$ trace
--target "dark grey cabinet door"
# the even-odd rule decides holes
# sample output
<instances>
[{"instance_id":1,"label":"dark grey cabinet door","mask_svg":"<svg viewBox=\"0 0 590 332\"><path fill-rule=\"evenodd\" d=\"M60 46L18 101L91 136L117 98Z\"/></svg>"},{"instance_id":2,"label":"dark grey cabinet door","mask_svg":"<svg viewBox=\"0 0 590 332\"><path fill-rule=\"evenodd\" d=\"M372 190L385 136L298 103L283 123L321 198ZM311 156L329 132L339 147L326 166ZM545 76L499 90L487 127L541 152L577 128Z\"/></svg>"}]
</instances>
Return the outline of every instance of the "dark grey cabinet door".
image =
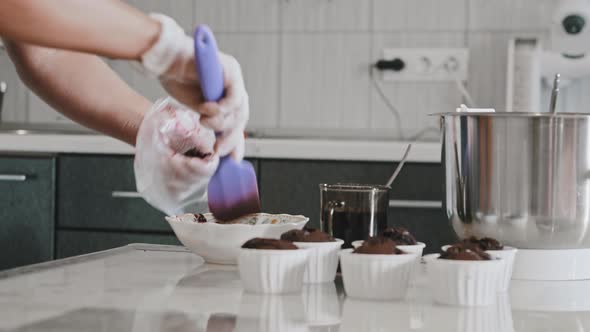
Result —
<instances>
[{"instance_id":1,"label":"dark grey cabinet door","mask_svg":"<svg viewBox=\"0 0 590 332\"><path fill-rule=\"evenodd\" d=\"M180 245L174 234L142 234L132 233L89 231L65 230L58 230L56 238L56 258L62 258L84 254L113 248L123 246L132 243L144 243L161 244Z\"/></svg>"},{"instance_id":2,"label":"dark grey cabinet door","mask_svg":"<svg viewBox=\"0 0 590 332\"><path fill-rule=\"evenodd\" d=\"M6 157L2 156L0 162L0 269L4 269L46 261L53 258L54 220L55 164L55 159L51 157Z\"/></svg>"},{"instance_id":3,"label":"dark grey cabinet door","mask_svg":"<svg viewBox=\"0 0 590 332\"><path fill-rule=\"evenodd\" d=\"M99 156L77 155L64 155L59 158L58 169L57 220L59 228L126 231L157 231L172 232L164 218L164 214L152 207L141 198L136 195L136 188L133 167L133 156ZM254 163L255 169L257 169L256 161Z\"/></svg>"},{"instance_id":4,"label":"dark grey cabinet door","mask_svg":"<svg viewBox=\"0 0 590 332\"><path fill-rule=\"evenodd\" d=\"M128 156L98 156L76 155L61 155L58 162L57 215L58 227L112 230L138 230L171 231L162 213L152 207L141 198L133 195L136 191L133 168L133 158Z\"/></svg>"},{"instance_id":5,"label":"dark grey cabinet door","mask_svg":"<svg viewBox=\"0 0 590 332\"><path fill-rule=\"evenodd\" d=\"M447 220L445 213L442 209L410 208L390 208L388 212L388 221L389 225L402 226L409 230L419 241L428 244L424 250L424 254L440 252L442 246L456 242L457 238L452 228Z\"/></svg>"},{"instance_id":6,"label":"dark grey cabinet door","mask_svg":"<svg viewBox=\"0 0 590 332\"><path fill-rule=\"evenodd\" d=\"M302 214L310 217L310 225L319 227L319 183L348 183L384 184L398 164L394 163L334 161L278 160L260 160L261 203L265 212L279 213ZM407 163L394 184L390 193L390 200L400 200L442 202L444 179L441 165L432 163ZM453 239L453 233L442 208L431 209L417 208L390 208L388 212L388 221L390 225L403 225L410 229L418 239L427 241L430 250L442 242Z\"/></svg>"}]
</instances>

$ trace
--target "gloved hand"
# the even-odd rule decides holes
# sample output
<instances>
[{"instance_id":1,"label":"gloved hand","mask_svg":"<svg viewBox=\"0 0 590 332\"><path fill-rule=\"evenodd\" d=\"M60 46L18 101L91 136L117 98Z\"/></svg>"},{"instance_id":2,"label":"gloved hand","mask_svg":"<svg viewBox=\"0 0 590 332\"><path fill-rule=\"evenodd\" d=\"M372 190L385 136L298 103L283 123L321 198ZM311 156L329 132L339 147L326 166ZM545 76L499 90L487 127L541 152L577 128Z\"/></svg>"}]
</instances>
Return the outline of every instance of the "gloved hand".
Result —
<instances>
[{"instance_id":1,"label":"gloved hand","mask_svg":"<svg viewBox=\"0 0 590 332\"><path fill-rule=\"evenodd\" d=\"M249 117L249 99L246 91L241 69L237 60L233 57L219 52L220 62L223 68L225 89L224 98L218 102L205 102L202 94L196 69L193 38L186 35L181 27L169 17L159 14L152 14L151 16L161 22L162 30L159 39L142 57L142 62L149 71L158 76L163 87L169 94L181 103L198 112L201 116L201 123L217 132L221 133L217 140L216 150L221 157L231 153L234 158L241 160L243 156L243 132Z\"/></svg>"},{"instance_id":2,"label":"gloved hand","mask_svg":"<svg viewBox=\"0 0 590 332\"><path fill-rule=\"evenodd\" d=\"M214 152L215 136L214 131L200 124L198 114L177 103L169 98L156 102L152 108L145 116L140 126L136 142L136 151L134 166L137 189L149 204L170 215L183 213L189 210L193 212L206 210L206 197L208 181L217 168L219 161L218 154Z\"/></svg>"}]
</instances>

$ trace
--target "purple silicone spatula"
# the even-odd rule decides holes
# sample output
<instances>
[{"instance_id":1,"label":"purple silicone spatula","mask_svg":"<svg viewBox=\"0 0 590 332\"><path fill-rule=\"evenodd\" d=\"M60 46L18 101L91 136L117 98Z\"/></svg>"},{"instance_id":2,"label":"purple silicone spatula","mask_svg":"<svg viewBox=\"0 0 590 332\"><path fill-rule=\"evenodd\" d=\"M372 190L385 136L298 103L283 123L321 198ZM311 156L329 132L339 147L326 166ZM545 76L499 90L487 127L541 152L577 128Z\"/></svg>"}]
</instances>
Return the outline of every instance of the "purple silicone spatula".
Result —
<instances>
[{"instance_id":1,"label":"purple silicone spatula","mask_svg":"<svg viewBox=\"0 0 590 332\"><path fill-rule=\"evenodd\" d=\"M219 165L208 186L209 209L217 219L224 221L232 220L247 214L261 212L256 175L252 164L245 160L238 162L229 156L222 156ZM201 25L196 28L194 36L196 67L204 97L208 101L218 101L224 96L223 69L219 60L217 44L212 32L207 26Z\"/></svg>"}]
</instances>

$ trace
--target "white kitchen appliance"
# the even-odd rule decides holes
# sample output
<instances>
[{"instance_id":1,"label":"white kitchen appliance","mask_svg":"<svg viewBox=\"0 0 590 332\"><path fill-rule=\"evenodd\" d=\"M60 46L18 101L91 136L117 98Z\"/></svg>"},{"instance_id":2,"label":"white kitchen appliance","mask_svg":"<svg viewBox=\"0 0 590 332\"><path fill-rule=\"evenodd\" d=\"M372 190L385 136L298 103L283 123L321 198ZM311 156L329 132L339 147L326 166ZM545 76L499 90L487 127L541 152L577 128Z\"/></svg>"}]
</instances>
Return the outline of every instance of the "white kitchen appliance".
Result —
<instances>
[{"instance_id":1,"label":"white kitchen appliance","mask_svg":"<svg viewBox=\"0 0 590 332\"><path fill-rule=\"evenodd\" d=\"M575 79L590 77L590 0L561 0L556 4L550 23L550 38L545 43L535 36L518 36L509 40L507 62L506 111L529 112L533 110L539 110L542 88L549 89L556 73L561 74L562 82L561 87L566 86Z\"/></svg>"},{"instance_id":2,"label":"white kitchen appliance","mask_svg":"<svg viewBox=\"0 0 590 332\"><path fill-rule=\"evenodd\" d=\"M590 0L559 0L556 4L548 26L550 27L549 40L543 41L536 36L519 36L511 39L508 46L507 71L506 110L510 112L549 112L548 93L543 100L543 89L548 92L555 74L561 74L561 87L567 88L568 84L576 84L575 80L590 76ZM577 246L572 243L571 249L554 248L520 249L517 255L514 266L513 279L534 280L573 280L590 279L590 249ZM582 112L585 110L561 108L562 112ZM531 167L542 167L542 165L531 165Z\"/></svg>"}]
</instances>

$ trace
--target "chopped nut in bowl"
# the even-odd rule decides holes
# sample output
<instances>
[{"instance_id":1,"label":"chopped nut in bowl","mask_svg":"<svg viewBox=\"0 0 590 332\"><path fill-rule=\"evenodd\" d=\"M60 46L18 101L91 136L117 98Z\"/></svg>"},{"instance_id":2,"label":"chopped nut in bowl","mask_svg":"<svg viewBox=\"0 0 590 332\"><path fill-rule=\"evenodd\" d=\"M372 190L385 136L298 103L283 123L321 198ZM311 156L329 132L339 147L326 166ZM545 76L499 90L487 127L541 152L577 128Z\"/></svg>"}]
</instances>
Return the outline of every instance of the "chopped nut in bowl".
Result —
<instances>
[{"instance_id":1,"label":"chopped nut in bowl","mask_svg":"<svg viewBox=\"0 0 590 332\"><path fill-rule=\"evenodd\" d=\"M175 216L167 216L166 218L180 242L194 253L204 258L206 262L221 264L236 264L240 248L247 240L258 237L279 239L282 234L290 230L303 228L310 218L300 215L257 213L244 216L229 222L220 222L210 213L204 214L186 214Z\"/></svg>"}]
</instances>

